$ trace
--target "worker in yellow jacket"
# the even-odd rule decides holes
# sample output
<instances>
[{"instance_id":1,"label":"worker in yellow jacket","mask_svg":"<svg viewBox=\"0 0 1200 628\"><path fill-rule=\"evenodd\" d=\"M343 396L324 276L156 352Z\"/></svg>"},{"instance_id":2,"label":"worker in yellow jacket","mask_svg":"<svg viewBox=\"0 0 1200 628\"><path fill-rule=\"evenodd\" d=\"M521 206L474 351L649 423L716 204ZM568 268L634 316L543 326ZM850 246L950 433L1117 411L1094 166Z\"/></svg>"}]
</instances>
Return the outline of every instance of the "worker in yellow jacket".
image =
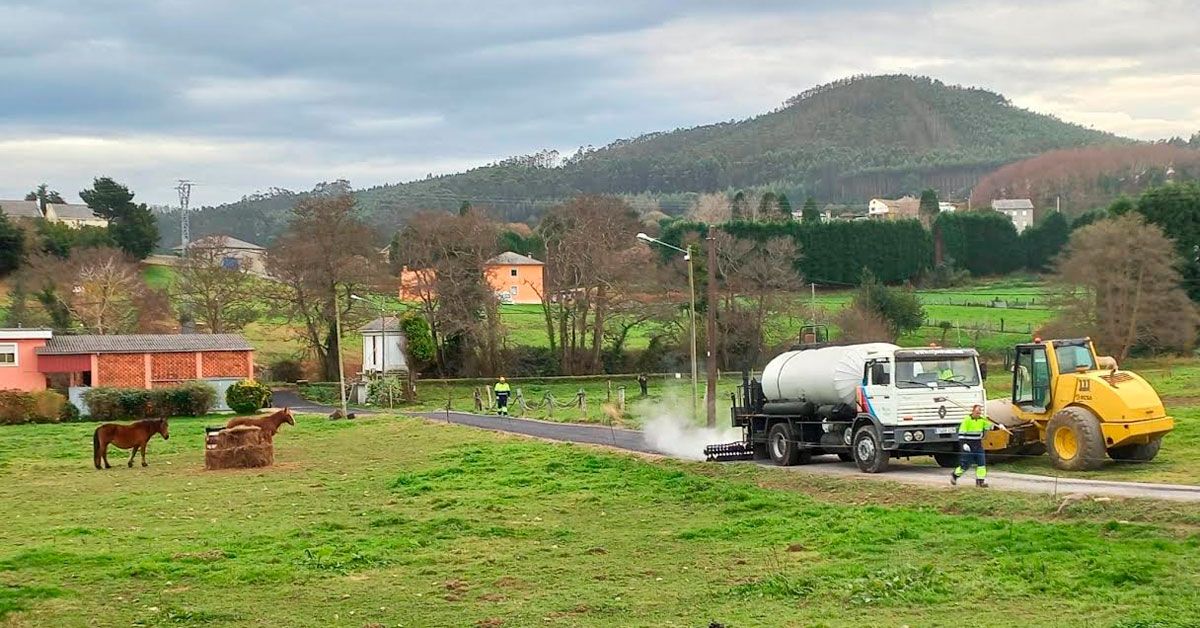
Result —
<instances>
[{"instance_id":1,"label":"worker in yellow jacket","mask_svg":"<svg viewBox=\"0 0 1200 628\"><path fill-rule=\"evenodd\" d=\"M505 377L501 376L498 382L494 385L493 390L496 397L497 409L498 414L504 416L508 416L508 399L511 392L511 387L507 382Z\"/></svg>"},{"instance_id":2,"label":"worker in yellow jacket","mask_svg":"<svg viewBox=\"0 0 1200 628\"><path fill-rule=\"evenodd\" d=\"M959 442L961 449L959 465L952 472L951 483L956 485L959 478L973 465L976 469L976 486L984 488L988 487L986 480L986 459L983 444L983 438L986 432L995 429L1001 429L1008 431L1004 426L993 422L984 415L982 406L977 404L972 407L969 415L965 417L958 427Z\"/></svg>"}]
</instances>

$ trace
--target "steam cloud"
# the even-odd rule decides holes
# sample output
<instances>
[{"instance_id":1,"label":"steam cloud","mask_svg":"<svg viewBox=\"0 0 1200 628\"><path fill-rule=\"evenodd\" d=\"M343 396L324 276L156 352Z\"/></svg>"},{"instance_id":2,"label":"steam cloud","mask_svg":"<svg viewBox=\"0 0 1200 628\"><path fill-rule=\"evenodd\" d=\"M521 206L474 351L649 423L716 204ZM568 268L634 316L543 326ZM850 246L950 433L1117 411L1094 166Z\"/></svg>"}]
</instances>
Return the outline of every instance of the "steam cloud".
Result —
<instances>
[{"instance_id":1,"label":"steam cloud","mask_svg":"<svg viewBox=\"0 0 1200 628\"><path fill-rule=\"evenodd\" d=\"M708 445L742 440L742 431L738 428L707 428L692 424L690 420L675 410L659 406L651 409L647 414L652 417L645 424L643 430L645 442L656 451L679 458L693 460L704 460L703 450Z\"/></svg>"}]
</instances>

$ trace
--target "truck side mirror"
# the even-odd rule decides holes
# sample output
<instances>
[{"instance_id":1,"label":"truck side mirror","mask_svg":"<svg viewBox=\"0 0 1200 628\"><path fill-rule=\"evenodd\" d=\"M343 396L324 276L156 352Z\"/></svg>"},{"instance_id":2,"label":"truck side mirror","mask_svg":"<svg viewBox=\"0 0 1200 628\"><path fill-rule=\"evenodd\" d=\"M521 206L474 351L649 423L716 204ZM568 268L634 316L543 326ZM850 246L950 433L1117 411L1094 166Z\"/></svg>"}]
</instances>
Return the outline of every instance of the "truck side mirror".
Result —
<instances>
[{"instance_id":1,"label":"truck side mirror","mask_svg":"<svg viewBox=\"0 0 1200 628\"><path fill-rule=\"evenodd\" d=\"M871 374L872 384L877 385L886 385L890 384L890 378L883 363L876 363L871 366Z\"/></svg>"}]
</instances>

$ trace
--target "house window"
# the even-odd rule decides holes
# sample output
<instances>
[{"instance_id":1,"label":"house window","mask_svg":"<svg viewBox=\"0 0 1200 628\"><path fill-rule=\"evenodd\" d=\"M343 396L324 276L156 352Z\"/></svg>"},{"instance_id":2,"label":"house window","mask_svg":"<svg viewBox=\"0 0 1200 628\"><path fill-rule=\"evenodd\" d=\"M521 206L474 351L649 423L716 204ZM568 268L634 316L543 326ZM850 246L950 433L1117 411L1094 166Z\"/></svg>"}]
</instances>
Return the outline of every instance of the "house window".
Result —
<instances>
[{"instance_id":1,"label":"house window","mask_svg":"<svg viewBox=\"0 0 1200 628\"><path fill-rule=\"evenodd\" d=\"M240 263L237 257L227 256L222 259L221 265L223 269L235 271L239 270Z\"/></svg>"},{"instance_id":2,"label":"house window","mask_svg":"<svg viewBox=\"0 0 1200 628\"><path fill-rule=\"evenodd\" d=\"M0 344L0 367L9 366L17 366L18 362L17 347L16 343L8 343L4 344Z\"/></svg>"},{"instance_id":3,"label":"house window","mask_svg":"<svg viewBox=\"0 0 1200 628\"><path fill-rule=\"evenodd\" d=\"M510 276L513 277L517 277L518 273L517 269L514 268L510 270Z\"/></svg>"}]
</instances>

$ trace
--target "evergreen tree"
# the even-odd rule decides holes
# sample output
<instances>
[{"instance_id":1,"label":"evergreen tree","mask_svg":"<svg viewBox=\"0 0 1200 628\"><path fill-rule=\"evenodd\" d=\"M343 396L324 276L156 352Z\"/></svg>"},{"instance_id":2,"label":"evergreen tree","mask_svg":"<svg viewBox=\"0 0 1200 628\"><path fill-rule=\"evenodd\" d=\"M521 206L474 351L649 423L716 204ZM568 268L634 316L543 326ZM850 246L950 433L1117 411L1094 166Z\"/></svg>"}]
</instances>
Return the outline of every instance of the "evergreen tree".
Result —
<instances>
[{"instance_id":1,"label":"evergreen tree","mask_svg":"<svg viewBox=\"0 0 1200 628\"><path fill-rule=\"evenodd\" d=\"M24 258L24 236L20 228L4 214L2 206L0 209L0 277L6 276L20 267Z\"/></svg>"},{"instance_id":2,"label":"evergreen tree","mask_svg":"<svg viewBox=\"0 0 1200 628\"><path fill-rule=\"evenodd\" d=\"M747 202L745 193L739 190L734 196L731 206L731 214L733 220L746 220L749 218L748 213Z\"/></svg>"},{"instance_id":3,"label":"evergreen tree","mask_svg":"<svg viewBox=\"0 0 1200 628\"><path fill-rule=\"evenodd\" d=\"M808 196L802 209L802 222L812 224L820 222L820 213L817 207L816 201L812 196Z\"/></svg>"},{"instance_id":4,"label":"evergreen tree","mask_svg":"<svg viewBox=\"0 0 1200 628\"><path fill-rule=\"evenodd\" d=\"M1019 238L1025 254L1025 264L1027 269L1036 272L1044 272L1050 270L1052 261L1065 247L1070 237L1071 227L1063 213L1057 211L1050 214L1037 224L1028 228L1020 234Z\"/></svg>"},{"instance_id":5,"label":"evergreen tree","mask_svg":"<svg viewBox=\"0 0 1200 628\"><path fill-rule=\"evenodd\" d=\"M922 220L926 224L932 224L932 222L940 213L938 194L935 190L928 188L921 192L918 213Z\"/></svg>"},{"instance_id":6,"label":"evergreen tree","mask_svg":"<svg viewBox=\"0 0 1200 628\"><path fill-rule=\"evenodd\" d=\"M774 219L778 215L777 204L777 197L775 193L768 191L760 198L759 210L757 215L759 219L768 220Z\"/></svg>"},{"instance_id":7,"label":"evergreen tree","mask_svg":"<svg viewBox=\"0 0 1200 628\"><path fill-rule=\"evenodd\" d=\"M10 292L9 297L10 303L7 315L2 323L4 327L14 328L30 326L30 313L28 309L27 300L28 295L23 282L18 278L15 282Z\"/></svg>"},{"instance_id":8,"label":"evergreen tree","mask_svg":"<svg viewBox=\"0 0 1200 628\"><path fill-rule=\"evenodd\" d=\"M63 204L65 201L58 191L49 190L47 183L41 183L35 190L28 193L25 197L25 201L38 201L40 207L44 208L48 203Z\"/></svg>"},{"instance_id":9,"label":"evergreen tree","mask_svg":"<svg viewBox=\"0 0 1200 628\"><path fill-rule=\"evenodd\" d=\"M108 177L101 177L94 180L93 187L80 192L80 196L96 215L109 221L109 232L118 247L136 259L144 259L151 253L158 242L159 236L156 219L145 203L138 204L133 202L134 194L125 186Z\"/></svg>"},{"instance_id":10,"label":"evergreen tree","mask_svg":"<svg viewBox=\"0 0 1200 628\"><path fill-rule=\"evenodd\" d=\"M792 209L790 201L785 193L780 193L777 198L778 210L785 220L792 220Z\"/></svg>"}]
</instances>

